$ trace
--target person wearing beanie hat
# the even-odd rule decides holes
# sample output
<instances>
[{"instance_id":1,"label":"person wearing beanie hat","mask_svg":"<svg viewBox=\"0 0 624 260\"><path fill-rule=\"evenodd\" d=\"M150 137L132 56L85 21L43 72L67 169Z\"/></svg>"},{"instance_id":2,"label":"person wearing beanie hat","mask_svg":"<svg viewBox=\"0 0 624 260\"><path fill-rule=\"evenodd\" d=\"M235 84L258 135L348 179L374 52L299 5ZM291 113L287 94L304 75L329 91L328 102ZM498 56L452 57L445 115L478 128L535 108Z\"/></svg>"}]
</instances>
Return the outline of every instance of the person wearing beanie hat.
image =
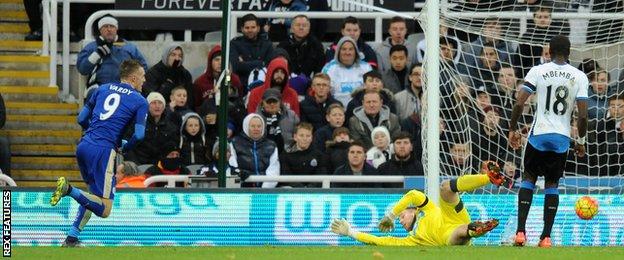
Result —
<instances>
[{"instance_id":1,"label":"person wearing beanie hat","mask_svg":"<svg viewBox=\"0 0 624 260\"><path fill-rule=\"evenodd\" d=\"M167 147L176 146L180 127L175 124L171 114L166 111L165 106L165 99L159 92L152 92L146 97L149 105L149 111L146 124L146 135L143 141L138 143L136 147L128 152L125 156L126 160L135 162L140 165L145 164L156 164L161 156L162 151L170 148L164 148Z\"/></svg>"},{"instance_id":2,"label":"person wearing beanie hat","mask_svg":"<svg viewBox=\"0 0 624 260\"><path fill-rule=\"evenodd\" d=\"M129 59L133 59L138 60L147 72L147 64L144 57L137 47L137 46L119 37L117 33L119 24L116 19L110 16L105 16L98 21L98 28L100 35L96 37L95 41L87 44L79 53L77 59L77 68L80 73L88 77L87 87L109 83L120 82L119 67L122 62Z\"/></svg>"},{"instance_id":3,"label":"person wearing beanie hat","mask_svg":"<svg viewBox=\"0 0 624 260\"><path fill-rule=\"evenodd\" d=\"M393 151L390 134L388 130L385 126L378 126L373 129L371 133L371 139L373 142L373 146L367 151L366 156L366 162L375 168L377 168L383 163L387 161L392 157Z\"/></svg>"}]
</instances>

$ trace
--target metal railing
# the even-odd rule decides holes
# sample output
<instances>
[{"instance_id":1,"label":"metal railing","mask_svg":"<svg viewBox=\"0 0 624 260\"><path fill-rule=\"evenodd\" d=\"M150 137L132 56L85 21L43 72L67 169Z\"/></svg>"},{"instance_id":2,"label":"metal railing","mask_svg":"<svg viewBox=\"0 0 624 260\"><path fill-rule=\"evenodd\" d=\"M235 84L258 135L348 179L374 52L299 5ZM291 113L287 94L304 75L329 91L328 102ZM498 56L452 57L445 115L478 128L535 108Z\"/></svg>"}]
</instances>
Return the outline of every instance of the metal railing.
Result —
<instances>
[{"instance_id":1,"label":"metal railing","mask_svg":"<svg viewBox=\"0 0 624 260\"><path fill-rule=\"evenodd\" d=\"M282 182L286 183L291 182L303 182L322 183L322 188L326 189L330 188L331 183L403 183L406 177L402 176L394 176L374 175L362 176L319 175L291 175L273 176L256 175L248 177L244 182ZM167 183L166 187L174 188L176 182L189 182L189 175L159 175L157 176L151 176L144 181L144 185L147 187L152 184L157 183Z\"/></svg>"}]
</instances>

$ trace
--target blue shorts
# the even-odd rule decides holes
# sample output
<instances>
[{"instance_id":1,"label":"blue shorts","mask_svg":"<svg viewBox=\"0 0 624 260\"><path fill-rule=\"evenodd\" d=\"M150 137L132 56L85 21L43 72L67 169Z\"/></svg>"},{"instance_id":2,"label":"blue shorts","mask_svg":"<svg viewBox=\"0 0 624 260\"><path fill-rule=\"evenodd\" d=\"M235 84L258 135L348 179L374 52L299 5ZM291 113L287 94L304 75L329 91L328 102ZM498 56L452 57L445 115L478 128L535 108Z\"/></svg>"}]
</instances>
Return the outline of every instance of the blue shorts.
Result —
<instances>
[{"instance_id":1,"label":"blue shorts","mask_svg":"<svg viewBox=\"0 0 624 260\"><path fill-rule=\"evenodd\" d=\"M114 175L115 171L115 164L116 152L114 149L90 144L86 142L80 142L77 148L76 155L82 178L88 186L91 193L102 198L110 199L114 199L114 189L116 182Z\"/></svg>"}]
</instances>

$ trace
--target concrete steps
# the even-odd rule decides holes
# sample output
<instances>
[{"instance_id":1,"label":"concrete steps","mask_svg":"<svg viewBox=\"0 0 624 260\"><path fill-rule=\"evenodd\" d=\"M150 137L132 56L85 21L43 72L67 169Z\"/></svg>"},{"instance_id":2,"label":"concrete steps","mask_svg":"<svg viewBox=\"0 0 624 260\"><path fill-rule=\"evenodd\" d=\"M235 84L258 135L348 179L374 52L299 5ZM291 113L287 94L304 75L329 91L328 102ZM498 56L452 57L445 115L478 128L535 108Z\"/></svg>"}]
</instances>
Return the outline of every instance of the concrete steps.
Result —
<instances>
[{"instance_id":1,"label":"concrete steps","mask_svg":"<svg viewBox=\"0 0 624 260\"><path fill-rule=\"evenodd\" d=\"M50 57L41 56L25 55L0 55L0 69L7 70L22 70L31 71L36 70L43 71L47 71L49 67Z\"/></svg>"},{"instance_id":2,"label":"concrete steps","mask_svg":"<svg viewBox=\"0 0 624 260\"><path fill-rule=\"evenodd\" d=\"M44 43L40 41L24 41L22 37L22 39L0 39L0 53L4 54L11 53L16 53L25 52L30 53L40 51Z\"/></svg>"},{"instance_id":3,"label":"concrete steps","mask_svg":"<svg viewBox=\"0 0 624 260\"><path fill-rule=\"evenodd\" d=\"M13 11L21 10L23 11L24 9L23 0L0 0L0 10L15 10Z\"/></svg>"},{"instance_id":4,"label":"concrete steps","mask_svg":"<svg viewBox=\"0 0 624 260\"><path fill-rule=\"evenodd\" d=\"M75 170L15 170L12 172L12 176L21 180L30 181L56 181L59 176L65 176L70 181L81 181L82 179L79 171Z\"/></svg>"},{"instance_id":5,"label":"concrete steps","mask_svg":"<svg viewBox=\"0 0 624 260\"><path fill-rule=\"evenodd\" d=\"M45 70L0 70L0 85L12 85L35 86L49 85L49 71Z\"/></svg>"},{"instance_id":6,"label":"concrete steps","mask_svg":"<svg viewBox=\"0 0 624 260\"><path fill-rule=\"evenodd\" d=\"M24 11L26 10L14 10L8 9L10 10L0 10L0 19L3 21L15 21L26 22L28 21L28 17L26 12Z\"/></svg>"},{"instance_id":7,"label":"concrete steps","mask_svg":"<svg viewBox=\"0 0 624 260\"><path fill-rule=\"evenodd\" d=\"M77 119L75 115L7 115L7 121L3 129L12 130L26 129L37 130L81 130L81 127L76 123Z\"/></svg>"},{"instance_id":8,"label":"concrete steps","mask_svg":"<svg viewBox=\"0 0 624 260\"><path fill-rule=\"evenodd\" d=\"M78 104L62 103L36 102L6 102L5 105L7 110L7 114L15 115L34 114L64 115L78 115Z\"/></svg>"},{"instance_id":9,"label":"concrete steps","mask_svg":"<svg viewBox=\"0 0 624 260\"><path fill-rule=\"evenodd\" d=\"M59 91L57 87L39 86L0 86L0 93L2 93L5 102L35 102L40 103L59 102L58 93Z\"/></svg>"},{"instance_id":10,"label":"concrete steps","mask_svg":"<svg viewBox=\"0 0 624 260\"><path fill-rule=\"evenodd\" d=\"M47 155L52 156L74 156L76 148L76 145L70 144L11 144L11 153L14 155L19 155L21 156L26 155L30 156L34 155L45 156Z\"/></svg>"},{"instance_id":11,"label":"concrete steps","mask_svg":"<svg viewBox=\"0 0 624 260\"><path fill-rule=\"evenodd\" d=\"M52 188L56 186L56 180L52 180L48 181L16 181L17 186L20 187L48 187ZM81 181L76 181L71 183L72 186L85 190L87 189L86 185Z\"/></svg>"},{"instance_id":12,"label":"concrete steps","mask_svg":"<svg viewBox=\"0 0 624 260\"><path fill-rule=\"evenodd\" d=\"M0 130L0 136L4 136L8 138L11 144L77 144L81 136L81 131L77 130Z\"/></svg>"},{"instance_id":13,"label":"concrete steps","mask_svg":"<svg viewBox=\"0 0 624 260\"><path fill-rule=\"evenodd\" d=\"M57 157L21 156L19 157L13 157L11 162L12 164L12 169L21 170L78 170L78 167L76 159L72 157Z\"/></svg>"}]
</instances>

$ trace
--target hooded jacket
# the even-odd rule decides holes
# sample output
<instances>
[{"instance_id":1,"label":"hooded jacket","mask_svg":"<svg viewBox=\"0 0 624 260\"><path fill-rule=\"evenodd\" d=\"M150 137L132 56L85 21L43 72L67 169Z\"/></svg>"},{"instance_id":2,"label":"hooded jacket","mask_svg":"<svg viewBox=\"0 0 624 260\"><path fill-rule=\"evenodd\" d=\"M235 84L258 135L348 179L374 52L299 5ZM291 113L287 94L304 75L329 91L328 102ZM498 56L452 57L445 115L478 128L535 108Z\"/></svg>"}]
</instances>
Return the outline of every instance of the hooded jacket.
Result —
<instances>
[{"instance_id":1,"label":"hooded jacket","mask_svg":"<svg viewBox=\"0 0 624 260\"><path fill-rule=\"evenodd\" d=\"M369 64L372 67L378 68L377 55L372 47L369 45L360 37L357 41L356 47L357 51L360 55L362 60ZM326 53L326 59L328 62L335 58L336 51L337 53L341 45L340 41L344 38L349 36L344 36L338 41L328 47ZM353 38L348 37L351 39Z\"/></svg>"},{"instance_id":2,"label":"hooded jacket","mask_svg":"<svg viewBox=\"0 0 624 260\"><path fill-rule=\"evenodd\" d=\"M251 113L244 118L243 123L243 133L233 138L232 143L234 149L229 160L230 165L238 165L241 172L241 179L246 179L245 176L256 175L278 176L280 173L280 167L278 154L278 150L275 143L265 137L266 133L264 127L261 139L256 140L252 139L249 134L249 125L252 118L257 118L261 120L263 125L265 124L264 119L259 114ZM262 188L273 188L277 186L277 182L265 182L261 184ZM243 183L243 187L258 187L259 185L255 183Z\"/></svg>"},{"instance_id":3,"label":"hooded jacket","mask_svg":"<svg viewBox=\"0 0 624 260\"><path fill-rule=\"evenodd\" d=\"M331 94L346 107L351 99L351 93L363 84L363 75L367 72L372 70L372 66L362 60L362 56L357 56L360 52L359 48L356 43L352 38L345 36L338 43L334 57L334 59L329 62L323 67L322 72L328 74L332 80L331 81ZM356 48L356 55L354 65L346 66L339 61L340 53L340 47L347 42L351 42Z\"/></svg>"},{"instance_id":4,"label":"hooded jacket","mask_svg":"<svg viewBox=\"0 0 624 260\"><path fill-rule=\"evenodd\" d=\"M288 68L286 59L279 57L272 60L269 64L267 71L268 76L263 85L252 90L250 92L248 99L247 107L247 111L250 113L256 112L256 110L261 101L262 96L267 89L271 88L271 80L273 77L273 73L278 69L283 69L286 73L285 79L286 84L282 90L281 94L282 96L282 104L294 111L298 115L300 115L300 110L297 92L291 88L288 82L290 73Z\"/></svg>"},{"instance_id":5,"label":"hooded jacket","mask_svg":"<svg viewBox=\"0 0 624 260\"><path fill-rule=\"evenodd\" d=\"M196 79L193 84L194 89L193 96L194 97L193 104L196 112L199 108L204 101L210 98L211 95L214 95L213 92L218 79L213 77L212 61L214 58L221 54L221 46L216 44L210 51L208 55L207 62L207 66L205 72ZM238 91L238 95L244 93L242 85L239 77L234 73L230 73L230 85ZM189 104L191 101L189 98Z\"/></svg>"},{"instance_id":6,"label":"hooded jacket","mask_svg":"<svg viewBox=\"0 0 624 260\"><path fill-rule=\"evenodd\" d=\"M187 106L192 109L194 109L191 105L194 99L193 94L192 77L189 71L183 66L184 56L177 66L171 66L167 63L168 57L175 49L179 49L183 51L182 47L178 44L172 44L163 52L161 60L147 71L145 77L146 81L143 85L143 95L145 96L154 91L161 93L165 99L168 106L172 89L178 86L184 86L187 92Z\"/></svg>"},{"instance_id":7,"label":"hooded jacket","mask_svg":"<svg viewBox=\"0 0 624 260\"><path fill-rule=\"evenodd\" d=\"M370 138L372 131L375 126L373 126L370 120L365 113L363 107L359 107L354 110L354 115L350 118L349 123L349 127L351 135L354 140L359 140L364 143L365 147L372 147L372 141ZM391 136L393 136L400 131L400 126L399 121L397 116L391 113L389 108L387 106L383 105L379 113L378 126L385 126L389 131Z\"/></svg>"},{"instance_id":8,"label":"hooded jacket","mask_svg":"<svg viewBox=\"0 0 624 260\"><path fill-rule=\"evenodd\" d=\"M196 113L191 112L186 114L182 119L180 131L180 138L178 146L180 150L180 156L183 160L184 165L205 164L207 163L206 152L210 151L207 143L205 134L206 132L206 128L203 121L201 117ZM195 118L199 120L200 129L198 133L194 136L190 135L186 130L186 122L191 118Z\"/></svg>"}]
</instances>

